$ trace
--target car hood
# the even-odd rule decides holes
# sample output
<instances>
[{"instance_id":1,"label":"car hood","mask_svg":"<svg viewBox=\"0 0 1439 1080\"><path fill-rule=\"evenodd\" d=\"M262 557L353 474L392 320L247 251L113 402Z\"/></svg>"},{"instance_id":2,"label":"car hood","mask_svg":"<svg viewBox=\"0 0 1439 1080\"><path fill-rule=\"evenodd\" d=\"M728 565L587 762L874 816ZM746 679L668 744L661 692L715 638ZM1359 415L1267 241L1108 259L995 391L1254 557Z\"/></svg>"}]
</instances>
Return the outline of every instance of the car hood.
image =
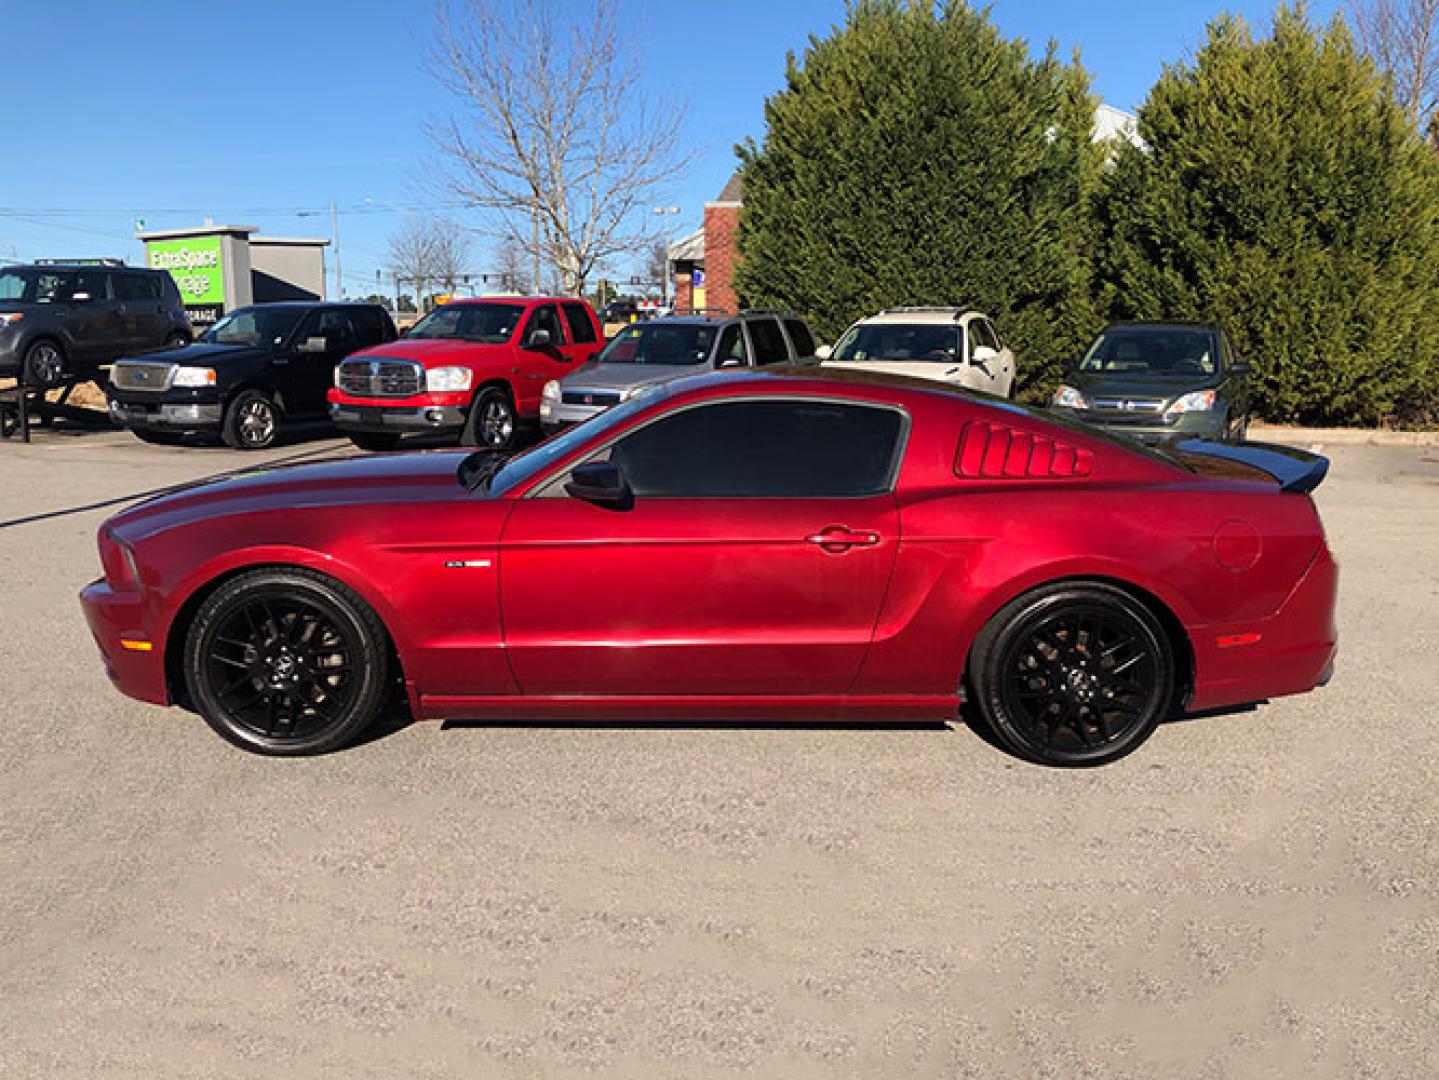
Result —
<instances>
[{"instance_id":1,"label":"car hood","mask_svg":"<svg viewBox=\"0 0 1439 1080\"><path fill-rule=\"evenodd\" d=\"M484 494L467 492L457 480L457 470L469 451L448 450L332 459L309 463L263 467L216 476L163 493L113 516L106 525L131 544L165 528L225 515L365 505L485 499Z\"/></svg>"},{"instance_id":2,"label":"car hood","mask_svg":"<svg viewBox=\"0 0 1439 1080\"><path fill-rule=\"evenodd\" d=\"M212 367L243 360L250 360L270 355L271 349L261 346L199 342L194 344L148 352L123 359L147 362L167 362L190 366L203 366Z\"/></svg>"},{"instance_id":3,"label":"car hood","mask_svg":"<svg viewBox=\"0 0 1439 1080\"><path fill-rule=\"evenodd\" d=\"M627 363L594 363L581 368L566 378L563 383L565 389L619 389L647 385L698 374L709 370L705 364L663 365Z\"/></svg>"},{"instance_id":4,"label":"car hood","mask_svg":"<svg viewBox=\"0 0 1439 1080\"><path fill-rule=\"evenodd\" d=\"M510 359L514 348L508 344L488 344L452 339L428 338L400 338L393 342L371 347L352 354L347 359L372 359L383 358L412 360L428 368L457 364L471 364L493 360L498 362Z\"/></svg>"},{"instance_id":5,"label":"car hood","mask_svg":"<svg viewBox=\"0 0 1439 1080\"><path fill-rule=\"evenodd\" d=\"M1191 391L1215 388L1223 381L1220 376L1188 375L1175 377L1145 376L1123 376L1075 373L1064 375L1064 383L1079 390L1089 398L1160 398L1167 401Z\"/></svg>"},{"instance_id":6,"label":"car hood","mask_svg":"<svg viewBox=\"0 0 1439 1080\"><path fill-rule=\"evenodd\" d=\"M938 380L958 379L966 366L958 360L951 363L921 360L877 359L861 361L852 360L836 361L824 361L821 366L828 370L854 370L896 374Z\"/></svg>"}]
</instances>

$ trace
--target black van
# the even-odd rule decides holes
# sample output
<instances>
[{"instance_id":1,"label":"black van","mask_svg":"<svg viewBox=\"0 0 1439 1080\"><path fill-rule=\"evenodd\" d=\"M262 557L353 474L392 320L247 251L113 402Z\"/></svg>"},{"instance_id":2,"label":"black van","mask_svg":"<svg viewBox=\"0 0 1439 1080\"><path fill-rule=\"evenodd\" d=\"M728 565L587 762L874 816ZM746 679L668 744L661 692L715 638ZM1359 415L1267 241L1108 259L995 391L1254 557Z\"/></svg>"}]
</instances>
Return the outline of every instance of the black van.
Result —
<instances>
[{"instance_id":1,"label":"black van","mask_svg":"<svg viewBox=\"0 0 1439 1080\"><path fill-rule=\"evenodd\" d=\"M275 443L286 421L327 416L327 396L338 362L358 349L393 341L398 336L388 312L378 305L358 303L282 302L243 307L226 314L193 345L142 357L121 359L112 367L107 395L112 418L149 443L175 444L188 432L218 433L226 444L237 449L264 449Z\"/></svg>"},{"instance_id":2,"label":"black van","mask_svg":"<svg viewBox=\"0 0 1439 1080\"><path fill-rule=\"evenodd\" d=\"M31 387L50 388L72 379L94 378L101 367L125 355L187 344L193 335L174 279L165 271L103 263L82 265L42 264L0 267L0 377L18 377Z\"/></svg>"}]
</instances>

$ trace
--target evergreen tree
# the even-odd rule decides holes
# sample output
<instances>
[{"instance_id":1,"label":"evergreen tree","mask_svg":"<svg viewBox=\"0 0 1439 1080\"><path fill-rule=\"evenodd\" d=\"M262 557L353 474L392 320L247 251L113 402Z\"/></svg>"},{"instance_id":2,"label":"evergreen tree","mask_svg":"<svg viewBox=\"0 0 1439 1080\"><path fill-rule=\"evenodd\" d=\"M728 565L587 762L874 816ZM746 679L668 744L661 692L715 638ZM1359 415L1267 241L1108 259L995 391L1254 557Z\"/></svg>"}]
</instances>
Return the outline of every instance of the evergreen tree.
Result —
<instances>
[{"instance_id":1,"label":"evergreen tree","mask_svg":"<svg viewBox=\"0 0 1439 1080\"><path fill-rule=\"evenodd\" d=\"M1340 20L1320 33L1300 9L1280 9L1271 36L1257 40L1239 19L1216 20L1193 63L1167 68L1140 111L1140 132L1148 148L1121 150L1104 184L1099 215L1105 236L1102 301L1115 317L1218 320L1256 371L1257 407L1267 419L1316 423L1345 423L1433 417L1439 391L1439 159L1420 139Z\"/></svg>"},{"instance_id":2,"label":"evergreen tree","mask_svg":"<svg viewBox=\"0 0 1439 1080\"><path fill-rule=\"evenodd\" d=\"M900 0L852 0L844 23L825 39L812 37L802 59L789 55L786 87L767 101L763 141L738 147L745 182L737 289L744 303L790 308L807 317L822 337L832 340L854 319L897 305L971 305L989 313L1018 355L1020 385L1035 388L1051 382L1061 359L1075 354L1097 327L1091 292L1092 217L1089 206L1106 151L1091 142L1094 104L1083 68L1058 62L1052 47L1041 60L1032 60L1024 42L1002 38L984 13L960 1L905 3Z\"/></svg>"}]
</instances>

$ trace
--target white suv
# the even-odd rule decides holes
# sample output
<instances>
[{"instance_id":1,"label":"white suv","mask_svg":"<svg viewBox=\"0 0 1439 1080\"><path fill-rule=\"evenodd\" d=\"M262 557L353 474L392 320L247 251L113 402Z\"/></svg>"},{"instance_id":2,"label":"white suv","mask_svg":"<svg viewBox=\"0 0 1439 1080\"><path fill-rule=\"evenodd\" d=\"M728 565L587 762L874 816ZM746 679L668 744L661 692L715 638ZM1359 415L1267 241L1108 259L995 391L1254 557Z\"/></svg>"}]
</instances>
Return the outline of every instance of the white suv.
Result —
<instances>
[{"instance_id":1,"label":"white suv","mask_svg":"<svg viewBox=\"0 0 1439 1080\"><path fill-rule=\"evenodd\" d=\"M816 350L825 366L889 372L954 384L1008 398L1013 387L1015 362L1013 352L1001 343L989 319L981 313L966 308L906 307L890 309L852 324L832 350Z\"/></svg>"}]
</instances>

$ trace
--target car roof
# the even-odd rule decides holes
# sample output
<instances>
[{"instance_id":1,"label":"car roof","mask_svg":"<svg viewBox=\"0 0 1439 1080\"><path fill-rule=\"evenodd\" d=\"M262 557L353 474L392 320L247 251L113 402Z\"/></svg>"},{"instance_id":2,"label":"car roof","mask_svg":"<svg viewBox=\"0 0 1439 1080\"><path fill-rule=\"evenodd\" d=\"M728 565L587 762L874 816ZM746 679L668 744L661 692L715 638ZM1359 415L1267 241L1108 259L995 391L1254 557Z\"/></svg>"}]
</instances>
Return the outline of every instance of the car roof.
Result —
<instances>
[{"instance_id":1,"label":"car roof","mask_svg":"<svg viewBox=\"0 0 1439 1080\"><path fill-rule=\"evenodd\" d=\"M858 320L858 324L906 324L943 325L960 322L973 317L985 317L982 312L966 307L900 307L885 310Z\"/></svg>"},{"instance_id":2,"label":"car roof","mask_svg":"<svg viewBox=\"0 0 1439 1080\"><path fill-rule=\"evenodd\" d=\"M1192 329L1216 332L1220 329L1217 323L1208 322L1168 320L1164 321L1123 320L1108 323L1104 330L1121 329L1152 329L1159 330Z\"/></svg>"}]
</instances>

